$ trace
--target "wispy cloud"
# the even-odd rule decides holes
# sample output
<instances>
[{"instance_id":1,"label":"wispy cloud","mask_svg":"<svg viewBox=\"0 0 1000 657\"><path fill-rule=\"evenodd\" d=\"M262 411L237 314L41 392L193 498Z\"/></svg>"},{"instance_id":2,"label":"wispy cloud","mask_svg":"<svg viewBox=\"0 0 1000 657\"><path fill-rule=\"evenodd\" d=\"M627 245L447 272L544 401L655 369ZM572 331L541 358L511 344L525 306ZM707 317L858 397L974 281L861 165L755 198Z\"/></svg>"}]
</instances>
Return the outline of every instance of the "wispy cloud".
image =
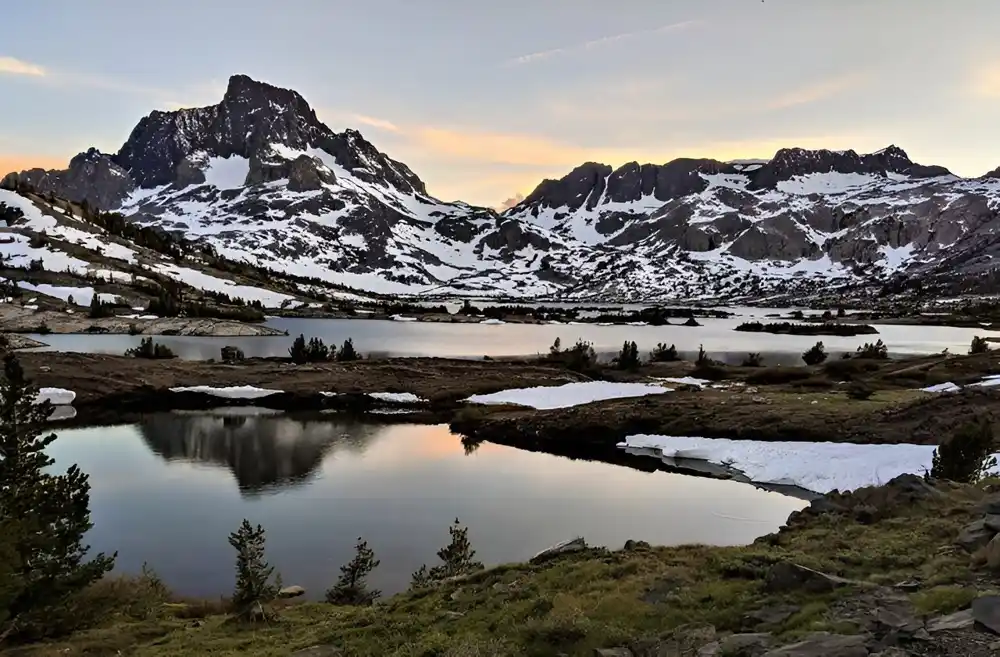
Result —
<instances>
[{"instance_id":1,"label":"wispy cloud","mask_svg":"<svg viewBox=\"0 0 1000 657\"><path fill-rule=\"evenodd\" d=\"M852 89L862 86L870 77L864 73L850 73L809 84L781 95L771 100L767 105L768 109L783 109L796 106L814 103L834 97Z\"/></svg>"},{"instance_id":2,"label":"wispy cloud","mask_svg":"<svg viewBox=\"0 0 1000 657\"><path fill-rule=\"evenodd\" d=\"M353 114L349 117L357 123L375 128L381 130L396 133L401 132L401 128L391 121L387 120L360 114Z\"/></svg>"},{"instance_id":3,"label":"wispy cloud","mask_svg":"<svg viewBox=\"0 0 1000 657\"><path fill-rule=\"evenodd\" d=\"M0 74L17 75L21 76L42 77L46 76L47 72L45 68L39 65L23 61L13 57L5 56L0 56Z\"/></svg>"},{"instance_id":4,"label":"wispy cloud","mask_svg":"<svg viewBox=\"0 0 1000 657\"><path fill-rule=\"evenodd\" d=\"M507 60L504 64L508 66L515 66L529 64L554 57L611 45L642 37L679 31L702 25L701 21L691 20L661 26L656 28L635 31L606 36L584 42L566 46L539 51L523 55Z\"/></svg>"},{"instance_id":5,"label":"wispy cloud","mask_svg":"<svg viewBox=\"0 0 1000 657\"><path fill-rule=\"evenodd\" d=\"M502 212L503 211L512 208L525 199L525 196L521 193L516 193L515 195L501 202L495 209Z\"/></svg>"}]
</instances>

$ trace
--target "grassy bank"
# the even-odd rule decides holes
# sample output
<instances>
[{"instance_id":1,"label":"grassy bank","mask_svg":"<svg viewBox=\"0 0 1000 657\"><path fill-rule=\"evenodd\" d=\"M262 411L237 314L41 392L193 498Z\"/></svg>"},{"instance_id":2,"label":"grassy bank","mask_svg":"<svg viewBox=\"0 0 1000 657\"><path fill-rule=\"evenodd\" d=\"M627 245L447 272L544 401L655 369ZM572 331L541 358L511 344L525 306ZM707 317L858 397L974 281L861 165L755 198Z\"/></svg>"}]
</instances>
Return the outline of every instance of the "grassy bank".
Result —
<instances>
[{"instance_id":1,"label":"grassy bank","mask_svg":"<svg viewBox=\"0 0 1000 657\"><path fill-rule=\"evenodd\" d=\"M981 516L986 502L1000 503L997 485L926 484L910 477L845 496L831 495L801 514L794 514L784 529L745 547L653 547L634 542L617 551L590 550L535 564L513 564L487 570L428 589L406 592L373 607L355 608L312 603L279 605L275 621L249 626L234 622L215 604L194 602L170 603L147 587L103 583L106 599L122 599L129 604L109 608L101 627L58 641L9 649L8 654L23 657L54 657L58 655L123 655L177 657L208 655L280 656L316 645L329 647L314 654L466 657L476 655L591 655L596 648L626 647L636 657L694 653L703 646L737 632L763 632L769 645L783 645L819 631L864 635L874 643L890 631L873 619L875 610L890 609L922 625L926 619L966 608L973 599L993 591L998 581L971 552L954 544L964 525ZM930 637L966 651L924 653L978 655L995 638L971 628ZM821 579L789 580L779 574L791 563L848 579L824 586Z\"/></svg>"}]
</instances>

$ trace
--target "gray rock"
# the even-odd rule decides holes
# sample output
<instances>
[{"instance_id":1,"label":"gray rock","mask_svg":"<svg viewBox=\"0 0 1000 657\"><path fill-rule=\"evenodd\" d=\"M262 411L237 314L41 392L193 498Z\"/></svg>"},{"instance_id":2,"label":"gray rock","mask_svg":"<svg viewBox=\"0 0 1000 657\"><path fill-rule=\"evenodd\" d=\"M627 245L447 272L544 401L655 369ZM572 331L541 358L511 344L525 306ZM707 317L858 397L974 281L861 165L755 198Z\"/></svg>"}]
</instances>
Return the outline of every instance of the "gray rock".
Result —
<instances>
[{"instance_id":1,"label":"gray rock","mask_svg":"<svg viewBox=\"0 0 1000 657\"><path fill-rule=\"evenodd\" d=\"M1000 516L1000 493L993 493L982 500L976 507L977 512L982 513L988 516Z\"/></svg>"},{"instance_id":2,"label":"gray rock","mask_svg":"<svg viewBox=\"0 0 1000 657\"><path fill-rule=\"evenodd\" d=\"M1000 596L986 596L978 598L973 601L971 609L973 617L977 623L987 628L996 634L1000 634Z\"/></svg>"},{"instance_id":3,"label":"gray rock","mask_svg":"<svg viewBox=\"0 0 1000 657\"><path fill-rule=\"evenodd\" d=\"M985 519L981 519L971 523L963 528L955 542L970 551L975 550L988 544L997 532L986 527Z\"/></svg>"},{"instance_id":4,"label":"gray rock","mask_svg":"<svg viewBox=\"0 0 1000 657\"><path fill-rule=\"evenodd\" d=\"M773 605L746 614L745 619L752 625L762 625L773 626L784 622L800 611L802 607L795 605Z\"/></svg>"},{"instance_id":5,"label":"gray rock","mask_svg":"<svg viewBox=\"0 0 1000 657\"><path fill-rule=\"evenodd\" d=\"M607 648L595 649L594 654L595 657L633 657L632 651L624 647L618 647L614 648Z\"/></svg>"},{"instance_id":6,"label":"gray rock","mask_svg":"<svg viewBox=\"0 0 1000 657\"><path fill-rule=\"evenodd\" d=\"M867 637L860 635L841 635L817 634L797 643L791 644L765 653L762 657L868 657Z\"/></svg>"},{"instance_id":7,"label":"gray rock","mask_svg":"<svg viewBox=\"0 0 1000 657\"><path fill-rule=\"evenodd\" d=\"M746 633L744 634L734 634L719 640L719 654L725 657L758 657L764 654L769 647L774 643L773 635L766 633Z\"/></svg>"},{"instance_id":8,"label":"gray rock","mask_svg":"<svg viewBox=\"0 0 1000 657\"><path fill-rule=\"evenodd\" d=\"M995 570L1000 569L1000 533L992 538L985 548L985 557L988 567Z\"/></svg>"},{"instance_id":9,"label":"gray rock","mask_svg":"<svg viewBox=\"0 0 1000 657\"><path fill-rule=\"evenodd\" d=\"M901 607L879 607L875 613L875 619L877 623L896 631L906 634L912 635L925 627L923 622Z\"/></svg>"},{"instance_id":10,"label":"gray rock","mask_svg":"<svg viewBox=\"0 0 1000 657\"><path fill-rule=\"evenodd\" d=\"M564 554L582 551L587 549L587 544L584 538L579 537L562 542L541 551L531 558L530 562L534 563L546 560Z\"/></svg>"},{"instance_id":11,"label":"gray rock","mask_svg":"<svg viewBox=\"0 0 1000 657\"><path fill-rule=\"evenodd\" d=\"M938 617L930 620L926 623L926 629L932 633L965 629L973 626L975 621L973 614L972 609L968 609L947 615Z\"/></svg>"},{"instance_id":12,"label":"gray rock","mask_svg":"<svg viewBox=\"0 0 1000 657\"><path fill-rule=\"evenodd\" d=\"M278 598L293 598L302 596L307 592L303 587L296 585L281 588L278 593Z\"/></svg>"},{"instance_id":13,"label":"gray rock","mask_svg":"<svg viewBox=\"0 0 1000 657\"><path fill-rule=\"evenodd\" d=\"M840 587L855 584L855 582L821 572L790 562L781 562L772 566L766 577L765 587L768 592L781 592L797 590L802 590L813 593L821 593L830 592Z\"/></svg>"},{"instance_id":14,"label":"gray rock","mask_svg":"<svg viewBox=\"0 0 1000 657\"><path fill-rule=\"evenodd\" d=\"M983 520L985 528L994 532L1000 533L1000 515L996 514L987 514Z\"/></svg>"},{"instance_id":15,"label":"gray rock","mask_svg":"<svg viewBox=\"0 0 1000 657\"><path fill-rule=\"evenodd\" d=\"M289 657L340 657L345 653L339 648L332 645L317 645L293 652Z\"/></svg>"}]
</instances>

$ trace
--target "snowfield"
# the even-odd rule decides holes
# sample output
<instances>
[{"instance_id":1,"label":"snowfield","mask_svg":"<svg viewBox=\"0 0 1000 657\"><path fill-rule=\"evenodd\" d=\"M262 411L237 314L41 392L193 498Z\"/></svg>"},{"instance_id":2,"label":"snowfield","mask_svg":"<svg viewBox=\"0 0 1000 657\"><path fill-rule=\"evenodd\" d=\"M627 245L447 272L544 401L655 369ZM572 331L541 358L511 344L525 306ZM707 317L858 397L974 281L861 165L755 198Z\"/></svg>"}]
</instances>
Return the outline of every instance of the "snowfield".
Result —
<instances>
[{"instance_id":1,"label":"snowfield","mask_svg":"<svg viewBox=\"0 0 1000 657\"><path fill-rule=\"evenodd\" d=\"M580 382L548 387L544 386L506 390L490 394L472 396L463 401L468 403L489 405L508 404L519 405L541 410L571 407L604 400L645 396L672 392L673 389L651 384L594 381L592 382Z\"/></svg>"},{"instance_id":2,"label":"snowfield","mask_svg":"<svg viewBox=\"0 0 1000 657\"><path fill-rule=\"evenodd\" d=\"M834 490L847 491L867 486L881 485L901 474L921 474L930 470L935 445L892 444L861 445L842 443L774 442L647 435L628 436L618 447L623 449L636 448L657 450L662 459L669 464L674 459L695 459L729 467L742 473L755 483L794 485L813 492L825 494ZM1000 466L993 472L1000 474Z\"/></svg>"}]
</instances>

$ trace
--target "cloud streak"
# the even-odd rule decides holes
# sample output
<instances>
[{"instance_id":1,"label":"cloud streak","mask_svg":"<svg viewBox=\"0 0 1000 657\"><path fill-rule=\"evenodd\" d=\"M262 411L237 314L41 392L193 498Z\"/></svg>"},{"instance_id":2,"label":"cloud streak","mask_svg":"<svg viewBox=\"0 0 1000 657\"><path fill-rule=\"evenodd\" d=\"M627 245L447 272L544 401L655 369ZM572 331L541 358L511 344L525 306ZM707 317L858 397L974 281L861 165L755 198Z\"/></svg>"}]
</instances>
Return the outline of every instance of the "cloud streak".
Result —
<instances>
[{"instance_id":1,"label":"cloud streak","mask_svg":"<svg viewBox=\"0 0 1000 657\"><path fill-rule=\"evenodd\" d=\"M801 105L810 104L831 98L862 85L868 80L868 75L861 73L850 73L801 87L779 96L768 103L768 109L784 109Z\"/></svg>"},{"instance_id":2,"label":"cloud streak","mask_svg":"<svg viewBox=\"0 0 1000 657\"><path fill-rule=\"evenodd\" d=\"M599 48L642 37L681 31L702 25L702 21L690 20L661 26L656 28L629 32L606 36L580 43L562 47L539 51L515 57L503 63L507 66L516 66L530 64L555 57Z\"/></svg>"},{"instance_id":3,"label":"cloud streak","mask_svg":"<svg viewBox=\"0 0 1000 657\"><path fill-rule=\"evenodd\" d=\"M0 74L35 77L43 77L47 75L46 69L39 65L23 61L13 57L5 56L0 56Z\"/></svg>"}]
</instances>

